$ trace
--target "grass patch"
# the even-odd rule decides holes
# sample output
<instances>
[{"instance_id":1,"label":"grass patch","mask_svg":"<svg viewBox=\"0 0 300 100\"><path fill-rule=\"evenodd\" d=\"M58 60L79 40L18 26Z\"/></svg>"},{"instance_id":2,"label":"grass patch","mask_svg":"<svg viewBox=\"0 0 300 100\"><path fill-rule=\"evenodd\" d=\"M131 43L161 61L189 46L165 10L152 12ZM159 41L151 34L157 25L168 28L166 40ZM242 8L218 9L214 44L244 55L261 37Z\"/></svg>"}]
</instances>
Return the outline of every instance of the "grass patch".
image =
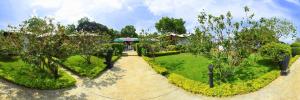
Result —
<instances>
[{"instance_id":1,"label":"grass patch","mask_svg":"<svg viewBox=\"0 0 300 100\"><path fill-rule=\"evenodd\" d=\"M57 89L69 87L74 86L76 81L75 79L63 71L61 70L59 70L60 77L57 79L56 80L53 76L46 72L38 70L32 66L28 64L27 64L20 59L16 58L15 60L5 61L0 61L0 77L4 78L4 79L23 86L31 88L42 89Z\"/></svg>"},{"instance_id":2,"label":"grass patch","mask_svg":"<svg viewBox=\"0 0 300 100\"><path fill-rule=\"evenodd\" d=\"M79 55L75 55L77 56L72 56L68 58L67 59L63 64L67 66L64 67L69 67L67 68L77 73L81 76L89 77L90 78L94 78L101 72L105 69L106 65L104 63L105 60L103 58L99 58L94 56L91 57L91 64L88 64L85 59L81 56Z\"/></svg>"},{"instance_id":3,"label":"grass patch","mask_svg":"<svg viewBox=\"0 0 300 100\"><path fill-rule=\"evenodd\" d=\"M212 61L203 56L197 56L186 53L182 53L184 54L172 55L168 56L156 57L155 60L145 57L145 60L148 61L153 68L159 66L161 70L163 68L168 69L164 72L168 72L169 74L167 77L170 82L188 91L195 93L199 93L204 95L221 97L226 96L230 96L239 94L243 94L258 90L264 87L274 80L279 76L279 69L278 65L272 63L270 59L265 59L257 54L253 54L243 61L241 65L234 69L234 75L229 78L229 82L223 83L215 83L215 88L209 88L208 81L208 66Z\"/></svg>"},{"instance_id":4,"label":"grass patch","mask_svg":"<svg viewBox=\"0 0 300 100\"><path fill-rule=\"evenodd\" d=\"M295 56L290 59L289 66L290 66L296 61L299 59L300 55L297 55Z\"/></svg>"},{"instance_id":5,"label":"grass patch","mask_svg":"<svg viewBox=\"0 0 300 100\"><path fill-rule=\"evenodd\" d=\"M113 56L112 58L112 62L116 62L117 60L121 58L121 56Z\"/></svg>"},{"instance_id":6,"label":"grass patch","mask_svg":"<svg viewBox=\"0 0 300 100\"><path fill-rule=\"evenodd\" d=\"M181 53L183 54L165 56L157 57L156 57L154 62L159 65L166 68L170 73L174 73L179 74L187 78L194 80L203 82L207 82L208 78L208 66L211 62L209 59L202 56L195 56L191 54L185 53Z\"/></svg>"}]
</instances>

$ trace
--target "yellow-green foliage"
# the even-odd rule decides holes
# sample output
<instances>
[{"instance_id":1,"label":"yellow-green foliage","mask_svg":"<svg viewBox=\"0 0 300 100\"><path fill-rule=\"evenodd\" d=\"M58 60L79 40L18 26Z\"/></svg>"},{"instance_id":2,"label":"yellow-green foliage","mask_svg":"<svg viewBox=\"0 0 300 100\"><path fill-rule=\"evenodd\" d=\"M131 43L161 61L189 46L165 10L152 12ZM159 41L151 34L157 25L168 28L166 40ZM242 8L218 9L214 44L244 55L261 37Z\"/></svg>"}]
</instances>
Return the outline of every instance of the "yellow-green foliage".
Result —
<instances>
[{"instance_id":1,"label":"yellow-green foliage","mask_svg":"<svg viewBox=\"0 0 300 100\"><path fill-rule=\"evenodd\" d=\"M274 80L280 75L280 70L275 70L275 69L262 75L257 78L251 80L245 81L237 81L233 83L222 83L219 85L215 83L215 85L213 88L209 88L209 85L207 81L207 83L194 80L190 79L178 74L169 72L165 67L162 67L154 63L152 59L148 57L143 57L153 68L155 71L161 74L166 72L170 74L167 77L170 83L172 83L184 89L193 93L204 94L202 95L221 97L231 96L240 94L244 94L259 90L260 89L266 86ZM290 59L290 65L296 61L300 56L300 55L298 55Z\"/></svg>"},{"instance_id":2,"label":"yellow-green foliage","mask_svg":"<svg viewBox=\"0 0 300 100\"><path fill-rule=\"evenodd\" d=\"M298 61L298 59L300 56L300 55L296 55L296 56L291 58L289 64L290 67L297 59Z\"/></svg>"},{"instance_id":3,"label":"yellow-green foliage","mask_svg":"<svg viewBox=\"0 0 300 100\"><path fill-rule=\"evenodd\" d=\"M3 79L7 80L16 84L24 86L29 88L42 89L59 89L68 87L75 86L75 84L76 80L65 72L63 70L59 69L59 77L56 79L50 74L44 71L39 70L28 64L24 62L20 59L15 59L17 60L7 61L0 60L0 77Z\"/></svg>"},{"instance_id":4,"label":"yellow-green foliage","mask_svg":"<svg viewBox=\"0 0 300 100\"><path fill-rule=\"evenodd\" d=\"M148 62L153 69L158 73L163 75L167 75L168 73L167 69L164 67L162 67L154 63L151 58L143 56L144 60Z\"/></svg>"},{"instance_id":5,"label":"yellow-green foliage","mask_svg":"<svg viewBox=\"0 0 300 100\"><path fill-rule=\"evenodd\" d=\"M239 94L243 94L258 90L264 87L274 80L279 76L279 70L273 70L256 79L247 81L246 82L226 83L222 83L219 85L215 85L215 87L210 89L208 83L205 83L189 79L177 74L173 73L170 74L168 78L170 82L188 91L195 93L197 93L209 96L216 96L218 97L231 96Z\"/></svg>"}]
</instances>

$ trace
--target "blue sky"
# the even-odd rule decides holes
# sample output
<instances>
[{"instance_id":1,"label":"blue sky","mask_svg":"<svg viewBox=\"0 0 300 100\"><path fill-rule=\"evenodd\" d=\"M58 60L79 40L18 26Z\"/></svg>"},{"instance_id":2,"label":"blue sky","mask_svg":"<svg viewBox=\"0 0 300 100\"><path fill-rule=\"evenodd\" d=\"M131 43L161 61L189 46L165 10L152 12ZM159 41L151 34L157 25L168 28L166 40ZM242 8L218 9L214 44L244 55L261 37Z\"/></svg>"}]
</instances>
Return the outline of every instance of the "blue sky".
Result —
<instances>
[{"instance_id":1,"label":"blue sky","mask_svg":"<svg viewBox=\"0 0 300 100\"><path fill-rule=\"evenodd\" d=\"M24 20L32 16L37 16L42 17L46 16L54 18L62 24L69 24L74 23L76 24L77 20L83 17L88 17L93 20L108 26L109 27L119 30L126 25L134 25L139 32L142 29L152 31L150 32L156 31L153 24L163 16L166 16L178 18L183 18L186 22L185 26L187 27L188 32L193 32L193 30L197 24L197 20L196 18L199 13L204 10L213 14L219 14L231 11L236 18L240 18L244 16L243 9L244 6L249 6L256 15L257 18L262 17L274 17L274 16L287 19L294 23L300 31L300 0L0 0L0 28L5 29L9 25L16 25L20 23ZM289 42L293 41L290 39L281 39L284 41Z\"/></svg>"}]
</instances>

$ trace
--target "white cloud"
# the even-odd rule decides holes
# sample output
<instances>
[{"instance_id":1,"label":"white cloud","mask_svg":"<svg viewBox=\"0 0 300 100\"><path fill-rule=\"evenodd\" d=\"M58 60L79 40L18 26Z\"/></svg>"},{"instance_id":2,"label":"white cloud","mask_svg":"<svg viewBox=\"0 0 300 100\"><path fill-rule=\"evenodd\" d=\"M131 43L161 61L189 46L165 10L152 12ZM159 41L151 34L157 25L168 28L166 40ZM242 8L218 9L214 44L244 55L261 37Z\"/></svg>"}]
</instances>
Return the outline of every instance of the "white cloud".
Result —
<instances>
[{"instance_id":1,"label":"white cloud","mask_svg":"<svg viewBox=\"0 0 300 100\"><path fill-rule=\"evenodd\" d=\"M288 2L293 3L299 6L300 4L300 0L285 0Z\"/></svg>"},{"instance_id":2,"label":"white cloud","mask_svg":"<svg viewBox=\"0 0 300 100\"><path fill-rule=\"evenodd\" d=\"M151 29L151 31L155 31L154 28L154 24L157 20L157 16L168 16L172 17L183 18L186 22L186 26L189 32L193 32L194 27L197 26L197 16L203 9L208 12L214 14L218 14L225 13L230 10L235 17L240 18L244 16L243 7L247 5L254 11L257 17L269 17L274 16L283 17L289 19L293 18L287 14L291 11L278 5L272 0L207 0L27 0L21 2L25 2L29 3L31 9L33 14L30 15L38 15L44 13L41 17L46 16L54 17L57 20L63 23L69 24L70 23L76 23L78 19L84 17L88 17L101 23L104 22L104 24L109 24L113 26L118 24L122 22L114 23L108 21L114 20L109 16L115 16L112 18L119 18L127 14L138 13L144 13L151 16L156 18L152 18L147 19L141 18L138 20L128 24L132 24L139 28L137 30L146 29ZM149 12L133 12L142 6L148 8ZM132 18L128 18L124 23L135 18L139 19L137 16L132 16ZM299 0L286 0L292 2L299 2Z\"/></svg>"},{"instance_id":3,"label":"white cloud","mask_svg":"<svg viewBox=\"0 0 300 100\"><path fill-rule=\"evenodd\" d=\"M32 0L31 5L32 9L35 10L41 10L52 11L47 13L49 13L53 15L48 15L46 16L51 16L60 21L67 23L73 23L77 21L79 19L83 17L88 17L92 19L95 19L95 15L99 15L109 13L120 10L125 10L122 8L127 8L129 9L131 7L125 7L124 2L124 0L88 0L90 1L82 0Z\"/></svg>"}]
</instances>

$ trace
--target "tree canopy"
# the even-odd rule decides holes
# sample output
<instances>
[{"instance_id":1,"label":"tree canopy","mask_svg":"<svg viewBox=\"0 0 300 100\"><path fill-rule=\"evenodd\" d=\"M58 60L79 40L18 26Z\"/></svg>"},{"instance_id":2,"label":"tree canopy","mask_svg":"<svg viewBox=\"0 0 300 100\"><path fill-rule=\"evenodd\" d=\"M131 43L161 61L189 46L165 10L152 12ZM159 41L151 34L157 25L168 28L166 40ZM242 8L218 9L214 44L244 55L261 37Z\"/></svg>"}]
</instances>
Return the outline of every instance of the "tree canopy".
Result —
<instances>
[{"instance_id":1,"label":"tree canopy","mask_svg":"<svg viewBox=\"0 0 300 100\"><path fill-rule=\"evenodd\" d=\"M99 23L92 21L91 22L88 18L84 17L85 18L81 18L78 22L78 25L76 29L78 31L80 31L89 32L102 34L110 32L109 31L108 27Z\"/></svg>"},{"instance_id":2,"label":"tree canopy","mask_svg":"<svg viewBox=\"0 0 300 100\"><path fill-rule=\"evenodd\" d=\"M132 25L128 25L126 26L123 28L122 28L121 32L121 36L124 37L138 37L138 33L137 35L136 30L134 26Z\"/></svg>"},{"instance_id":3,"label":"tree canopy","mask_svg":"<svg viewBox=\"0 0 300 100\"><path fill-rule=\"evenodd\" d=\"M199 54L204 54L209 56L213 61L213 63L216 68L217 77L222 80L227 81L226 77L234 74L233 69L237 66L239 66L241 62L251 54L256 53L258 49L264 45L272 42L279 43L279 38L287 36L295 36L296 28L292 23L285 19L275 18L277 17L269 18L260 18L260 20L256 20L254 17L254 13L250 13L250 9L247 7L244 8L245 13L245 17L241 19L234 19L230 11L225 14L218 15L216 16L202 11L198 17L198 21L200 26L197 27L195 32L196 34L192 36L190 48L192 48L192 52Z\"/></svg>"},{"instance_id":4,"label":"tree canopy","mask_svg":"<svg viewBox=\"0 0 300 100\"><path fill-rule=\"evenodd\" d=\"M76 31L76 26L73 24L69 24L71 25L67 25L65 28L65 33L68 34L74 34Z\"/></svg>"},{"instance_id":5,"label":"tree canopy","mask_svg":"<svg viewBox=\"0 0 300 100\"><path fill-rule=\"evenodd\" d=\"M185 24L185 20L184 22L183 19L180 18L180 19L166 17L162 17L156 24L155 22L155 26L158 31L159 32L163 34L169 32L171 32L177 34L184 34L186 33L186 29L184 25Z\"/></svg>"}]
</instances>

